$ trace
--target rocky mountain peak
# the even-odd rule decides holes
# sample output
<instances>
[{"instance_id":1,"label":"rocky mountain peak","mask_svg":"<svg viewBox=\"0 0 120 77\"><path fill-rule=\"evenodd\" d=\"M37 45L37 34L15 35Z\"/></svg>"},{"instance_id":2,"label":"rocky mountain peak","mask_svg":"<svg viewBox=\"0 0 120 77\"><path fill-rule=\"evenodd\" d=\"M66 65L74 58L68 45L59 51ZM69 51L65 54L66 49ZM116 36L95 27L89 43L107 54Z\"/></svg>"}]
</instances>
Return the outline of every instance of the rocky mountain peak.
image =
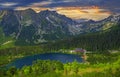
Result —
<instances>
[{"instance_id":1,"label":"rocky mountain peak","mask_svg":"<svg viewBox=\"0 0 120 77\"><path fill-rule=\"evenodd\" d=\"M70 36L74 36L82 33L86 34L85 33L101 31L104 25L108 25L116 23L120 18L120 16L111 16L101 21L95 21L91 20L80 23L78 23L73 20L69 18L64 15L61 15L54 11L44 10L46 11L41 11L40 13L36 13L34 10L30 9L26 9L26 10L19 11L9 10L4 11L0 11L0 27L2 27L3 31L6 36L16 37L17 39L17 40L28 43L38 43L48 41L59 39L63 39L68 37Z\"/></svg>"}]
</instances>

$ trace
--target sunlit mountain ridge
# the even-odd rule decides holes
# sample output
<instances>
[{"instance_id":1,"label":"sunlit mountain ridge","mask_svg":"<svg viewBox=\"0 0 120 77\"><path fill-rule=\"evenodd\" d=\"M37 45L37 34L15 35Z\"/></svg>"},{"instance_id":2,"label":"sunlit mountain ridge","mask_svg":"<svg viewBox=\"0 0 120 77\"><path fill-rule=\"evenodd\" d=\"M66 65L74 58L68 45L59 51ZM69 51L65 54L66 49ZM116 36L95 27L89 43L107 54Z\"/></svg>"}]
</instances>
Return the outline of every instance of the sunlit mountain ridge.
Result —
<instances>
[{"instance_id":1,"label":"sunlit mountain ridge","mask_svg":"<svg viewBox=\"0 0 120 77\"><path fill-rule=\"evenodd\" d=\"M89 19L96 20L97 21L102 20L110 16L111 14L111 12L109 10L100 8L101 7L95 6L91 6L89 7L61 7L47 8L41 8L43 7L39 8L40 7L36 8L38 7L32 7L32 9L36 11L38 13L41 11L48 10L52 11L56 11L58 13L66 16L73 19L73 20L84 19ZM30 7L26 8L22 9L24 8L18 8L15 10L24 10L29 8Z\"/></svg>"}]
</instances>

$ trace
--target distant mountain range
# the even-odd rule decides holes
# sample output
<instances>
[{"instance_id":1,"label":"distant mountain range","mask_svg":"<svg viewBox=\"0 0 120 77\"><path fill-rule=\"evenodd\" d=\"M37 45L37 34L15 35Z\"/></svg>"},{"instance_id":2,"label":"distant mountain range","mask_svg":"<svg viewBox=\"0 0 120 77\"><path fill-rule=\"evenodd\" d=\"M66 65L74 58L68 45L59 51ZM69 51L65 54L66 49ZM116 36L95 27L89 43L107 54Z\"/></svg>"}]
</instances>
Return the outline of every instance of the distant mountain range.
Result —
<instances>
[{"instance_id":1,"label":"distant mountain range","mask_svg":"<svg viewBox=\"0 0 120 77\"><path fill-rule=\"evenodd\" d=\"M43 42L53 41L55 40L67 38L72 36L76 36L80 34L85 34L87 33L100 31L105 30L118 23L119 21L120 23L120 15L114 15L109 17L105 19L100 21L96 21L90 20L83 22L77 22L71 19L66 17L66 16L58 14L57 12L53 11L45 10L47 11L41 11L40 13L36 13L35 11L31 9L27 9L27 10L18 11L10 10L0 10L0 32L4 32L2 33L0 33L1 36L2 34L2 37L10 37L15 39L16 41L31 44L29 43L36 44Z\"/></svg>"}]
</instances>

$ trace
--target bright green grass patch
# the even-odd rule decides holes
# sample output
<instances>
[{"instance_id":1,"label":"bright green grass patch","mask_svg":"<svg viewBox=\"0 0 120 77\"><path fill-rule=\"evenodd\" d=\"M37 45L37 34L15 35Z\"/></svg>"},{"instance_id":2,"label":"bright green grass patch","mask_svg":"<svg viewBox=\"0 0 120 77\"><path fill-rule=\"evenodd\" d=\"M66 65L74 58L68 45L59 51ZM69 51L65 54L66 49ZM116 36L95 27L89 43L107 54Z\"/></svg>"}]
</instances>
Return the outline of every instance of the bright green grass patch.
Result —
<instances>
[{"instance_id":1,"label":"bright green grass patch","mask_svg":"<svg viewBox=\"0 0 120 77\"><path fill-rule=\"evenodd\" d=\"M15 46L14 43L15 45L15 41L11 40L12 41L8 41L4 43L1 45L0 44L0 49L11 48Z\"/></svg>"},{"instance_id":2,"label":"bright green grass patch","mask_svg":"<svg viewBox=\"0 0 120 77\"><path fill-rule=\"evenodd\" d=\"M14 47L14 44L15 42L12 37L8 36L5 36L4 32L3 31L1 26L0 29L0 49L11 48L9 47Z\"/></svg>"},{"instance_id":3,"label":"bright green grass patch","mask_svg":"<svg viewBox=\"0 0 120 77\"><path fill-rule=\"evenodd\" d=\"M115 23L109 22L110 23L106 23L103 27L103 30L106 30L112 27L114 27L112 26L116 24Z\"/></svg>"}]
</instances>

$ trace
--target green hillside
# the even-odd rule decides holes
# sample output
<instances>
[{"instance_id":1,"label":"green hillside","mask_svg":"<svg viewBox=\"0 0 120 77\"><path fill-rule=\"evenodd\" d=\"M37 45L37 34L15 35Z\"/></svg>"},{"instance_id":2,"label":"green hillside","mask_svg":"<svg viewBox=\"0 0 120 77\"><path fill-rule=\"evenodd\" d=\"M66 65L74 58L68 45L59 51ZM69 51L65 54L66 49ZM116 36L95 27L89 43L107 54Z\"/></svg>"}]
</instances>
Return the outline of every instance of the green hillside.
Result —
<instances>
[{"instance_id":1,"label":"green hillside","mask_svg":"<svg viewBox=\"0 0 120 77\"><path fill-rule=\"evenodd\" d=\"M2 28L0 26L0 45L5 42L6 39L5 38Z\"/></svg>"},{"instance_id":2,"label":"green hillside","mask_svg":"<svg viewBox=\"0 0 120 77\"><path fill-rule=\"evenodd\" d=\"M0 49L2 49L9 48L14 46L14 42L12 37L8 36L5 36L3 31L1 27L0 28Z\"/></svg>"},{"instance_id":3,"label":"green hillside","mask_svg":"<svg viewBox=\"0 0 120 77\"><path fill-rule=\"evenodd\" d=\"M53 42L49 42L44 44L41 44L37 45L39 49L39 46L42 46L43 50L46 51L50 51L64 49L69 49L80 48L84 48L88 50L89 51L103 51L108 50L119 49L120 47L120 26L119 24L117 25L112 27L108 29L101 32L95 33L91 33L83 35L80 35L78 36L65 39ZM1 38L0 39L0 43L2 44L9 41L14 41L12 42L11 42L7 45L6 43L8 49L9 48L14 46L14 42L17 47L18 46L20 45L17 45L15 42L16 41L11 40L10 36L9 39L7 36L7 38L2 34L0 34L3 37ZM24 44L20 43L22 44L19 46L23 46L26 44L22 43ZM34 46L34 43L33 45L31 44L30 46ZM3 48L5 47L3 46L2 46ZM33 48L28 48L31 49ZM0 33L2 33L1 31Z\"/></svg>"},{"instance_id":4,"label":"green hillside","mask_svg":"<svg viewBox=\"0 0 120 77\"><path fill-rule=\"evenodd\" d=\"M57 61L53 61L47 60L44 61L40 60L36 61L32 66L25 66L21 69L16 69L15 67L11 67L9 70L5 70L4 68L0 70L1 77L13 77L11 76L20 77L30 77L34 76L39 77L69 77L97 77L95 76L102 77L107 77L105 76L112 77L118 77L120 76L119 71L120 73L119 67L120 69L120 53L118 49L120 48L120 26L119 24L117 25L112 27L102 32L86 34L87 35L80 35L76 37L69 38L59 41L46 43L46 44L35 45L29 46L13 46L15 41L10 40L6 39L4 43L3 43L2 44L3 47L8 46L10 46L2 49L0 49L0 66L3 66L18 58L35 54L48 53L52 52L51 51L55 52L54 51L58 52L58 50L63 49L86 48L85 49L89 51L94 51L101 52L102 50L102 53L87 54L88 57L87 60L88 63L84 64L85 63L77 63L76 61L72 63L63 64ZM117 52L113 53L106 53L104 52L109 50L117 50ZM3 38L7 38L5 37L3 35ZM2 43L3 41L2 39ZM1 30L2 32L2 29ZM2 34L1 35L2 37Z\"/></svg>"},{"instance_id":5,"label":"green hillside","mask_svg":"<svg viewBox=\"0 0 120 77\"><path fill-rule=\"evenodd\" d=\"M120 48L120 24L117 24L117 25L110 28L102 32L94 33L83 35L78 36L76 37L70 38L63 40L59 41L49 44L46 45L46 48L49 50L53 49L57 50L62 49L67 49L80 48L84 48L90 51L102 51L116 49Z\"/></svg>"}]
</instances>

